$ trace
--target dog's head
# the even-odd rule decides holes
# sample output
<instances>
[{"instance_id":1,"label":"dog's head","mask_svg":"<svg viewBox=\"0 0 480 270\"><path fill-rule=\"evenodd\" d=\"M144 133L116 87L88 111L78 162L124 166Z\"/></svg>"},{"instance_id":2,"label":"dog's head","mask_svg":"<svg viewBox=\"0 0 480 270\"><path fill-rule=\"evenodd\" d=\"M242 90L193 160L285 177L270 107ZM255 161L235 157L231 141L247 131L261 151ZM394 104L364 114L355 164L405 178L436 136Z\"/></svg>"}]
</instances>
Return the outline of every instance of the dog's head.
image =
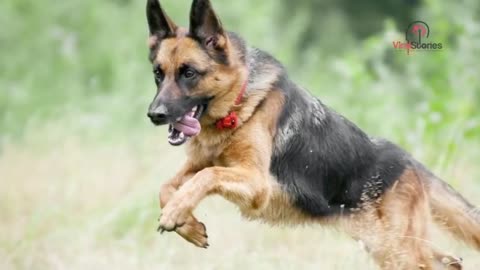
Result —
<instances>
[{"instance_id":1,"label":"dog's head","mask_svg":"<svg viewBox=\"0 0 480 270\"><path fill-rule=\"evenodd\" d=\"M149 107L148 116L155 125L170 124L169 142L173 145L179 145L184 143L188 137L197 135L201 128L201 119L209 110L208 106L214 99L223 96L238 83L238 56L232 53L230 41L211 5L209 0L194 0L191 9L189 30L179 27L167 16L157 0L148 0L146 11L150 35L149 39L150 57L153 67L154 78L157 88L155 97Z\"/></svg>"}]
</instances>

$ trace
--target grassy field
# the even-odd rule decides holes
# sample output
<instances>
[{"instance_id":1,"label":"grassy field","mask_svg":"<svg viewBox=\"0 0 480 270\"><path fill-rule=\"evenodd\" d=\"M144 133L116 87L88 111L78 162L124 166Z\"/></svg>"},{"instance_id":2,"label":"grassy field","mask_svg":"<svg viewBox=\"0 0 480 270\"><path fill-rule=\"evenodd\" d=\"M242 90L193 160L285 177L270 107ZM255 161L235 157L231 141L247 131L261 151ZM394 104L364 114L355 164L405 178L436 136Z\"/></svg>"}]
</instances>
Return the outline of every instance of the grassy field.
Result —
<instances>
[{"instance_id":1,"label":"grassy field","mask_svg":"<svg viewBox=\"0 0 480 270\"><path fill-rule=\"evenodd\" d=\"M143 136L127 142L122 140L100 144L88 142L74 134L59 134L48 123L45 127L36 129L35 135L26 139L20 144L4 146L0 162L1 217L0 230L0 269L320 269L375 269L373 263L359 245L340 232L319 227L291 228L273 228L259 223L242 220L237 210L229 203L218 197L206 200L195 213L206 224L211 246L206 250L194 247L174 234L159 235L155 230L158 214L157 192L160 184L175 172L183 158L183 151L174 151L164 142L165 133L153 129ZM459 179L457 188L478 204L479 185L469 178L473 169L460 160L440 172L448 179ZM466 269L478 269L480 265L480 256L460 243L454 242L440 234L436 234L434 244L462 256L466 262Z\"/></svg>"},{"instance_id":2,"label":"grassy field","mask_svg":"<svg viewBox=\"0 0 480 270\"><path fill-rule=\"evenodd\" d=\"M146 116L146 109L154 93L154 84L147 58L146 39L147 32L143 1L115 0L53 1L4 0L0 4L0 142L0 269L311 269L375 269L373 263L359 245L340 232L327 228L314 227L296 228L273 228L260 223L243 221L234 206L220 198L208 198L196 211L197 217L207 225L210 247L206 250L196 248L173 234L160 235L155 231L159 211L157 195L161 183L173 175L184 159L183 149L170 147L167 142L165 128L153 128ZM311 48L298 50L295 41L305 22L301 14L294 16L288 26L280 29L275 27L280 7L275 0L236 2L213 0L227 28L240 32L253 44L269 51L285 63L295 79L336 110L345 115L371 134L388 138L405 148L477 205L480 205L480 89L478 56L480 52L479 4L473 0L460 3L428 0L418 10L418 16L429 22L435 38L448 45L442 52L408 55L392 50L392 40L401 39L404 27L387 20L382 31L365 40L355 40L352 34L330 35L315 42ZM441 233L435 233L434 244L463 257L467 270L480 269L480 255ZM164 7L179 23L186 25L190 1L163 0ZM330 51L331 44L343 44L340 51Z\"/></svg>"}]
</instances>

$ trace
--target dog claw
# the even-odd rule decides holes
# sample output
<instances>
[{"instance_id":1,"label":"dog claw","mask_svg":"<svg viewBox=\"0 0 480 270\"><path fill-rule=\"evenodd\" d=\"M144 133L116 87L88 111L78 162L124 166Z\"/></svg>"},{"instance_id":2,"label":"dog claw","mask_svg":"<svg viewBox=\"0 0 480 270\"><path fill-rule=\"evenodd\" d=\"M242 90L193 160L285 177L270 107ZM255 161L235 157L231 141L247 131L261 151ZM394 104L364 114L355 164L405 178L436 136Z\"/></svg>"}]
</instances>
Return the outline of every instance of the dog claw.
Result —
<instances>
[{"instance_id":1,"label":"dog claw","mask_svg":"<svg viewBox=\"0 0 480 270\"><path fill-rule=\"evenodd\" d=\"M157 232L160 232L160 234L163 234L165 230L165 229L160 226L157 228Z\"/></svg>"},{"instance_id":2,"label":"dog claw","mask_svg":"<svg viewBox=\"0 0 480 270\"><path fill-rule=\"evenodd\" d=\"M162 234L167 230L164 228L163 228L160 224L157 229L157 232L161 232L159 233Z\"/></svg>"}]
</instances>

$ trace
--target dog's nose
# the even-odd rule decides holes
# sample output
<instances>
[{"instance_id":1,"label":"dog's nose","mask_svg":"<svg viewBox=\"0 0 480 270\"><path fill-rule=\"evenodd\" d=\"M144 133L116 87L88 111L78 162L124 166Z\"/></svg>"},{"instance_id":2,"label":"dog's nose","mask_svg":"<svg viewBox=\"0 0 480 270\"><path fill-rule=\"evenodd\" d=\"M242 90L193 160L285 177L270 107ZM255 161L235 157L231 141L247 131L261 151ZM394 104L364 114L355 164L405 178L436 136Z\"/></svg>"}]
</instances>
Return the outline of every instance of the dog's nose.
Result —
<instances>
[{"instance_id":1,"label":"dog's nose","mask_svg":"<svg viewBox=\"0 0 480 270\"><path fill-rule=\"evenodd\" d=\"M164 122L166 121L168 116L168 112L167 108L163 105L160 106L159 107L152 109L151 108L147 114L147 116L155 123L159 123Z\"/></svg>"},{"instance_id":2,"label":"dog's nose","mask_svg":"<svg viewBox=\"0 0 480 270\"><path fill-rule=\"evenodd\" d=\"M165 120L167 117L167 115L163 113L159 113L154 111L149 111L147 114L147 115L151 120L155 120L160 121Z\"/></svg>"}]
</instances>

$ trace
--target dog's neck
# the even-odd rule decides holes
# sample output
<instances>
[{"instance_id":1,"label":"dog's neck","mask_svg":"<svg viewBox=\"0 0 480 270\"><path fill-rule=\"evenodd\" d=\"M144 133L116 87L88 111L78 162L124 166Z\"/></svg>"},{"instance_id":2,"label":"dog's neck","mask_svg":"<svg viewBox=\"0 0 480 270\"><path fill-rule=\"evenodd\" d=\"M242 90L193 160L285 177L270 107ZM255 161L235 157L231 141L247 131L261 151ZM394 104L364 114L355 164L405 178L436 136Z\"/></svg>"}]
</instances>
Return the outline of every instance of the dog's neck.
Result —
<instances>
[{"instance_id":1,"label":"dog's neck","mask_svg":"<svg viewBox=\"0 0 480 270\"><path fill-rule=\"evenodd\" d=\"M246 68L246 77L237 96L233 107L225 116L217 120L215 124L217 130L228 130L237 128L249 119L254 113L256 108L262 101L273 87L278 78L279 74L283 72L276 63L272 63L271 61L276 61L272 58L265 57L266 53L255 48L245 47L245 43L241 42L234 42L233 44L243 47L236 50L244 53L243 58L244 64ZM261 59L265 60L267 58L267 61L258 61Z\"/></svg>"},{"instance_id":2,"label":"dog's neck","mask_svg":"<svg viewBox=\"0 0 480 270\"><path fill-rule=\"evenodd\" d=\"M231 129L235 129L238 125L239 120L236 112L234 111L230 111L226 116L216 121L216 128L219 130ZM234 105L238 107L241 103L245 93L248 83L248 76L247 78L242 85L241 89L236 98Z\"/></svg>"},{"instance_id":3,"label":"dog's neck","mask_svg":"<svg viewBox=\"0 0 480 270\"><path fill-rule=\"evenodd\" d=\"M249 47L243 47L245 44L241 41L232 43L243 48L236 49L244 54L241 56L243 64L243 70L237 75L240 80L222 99L215 101L215 104L210 104L211 108L208 114L204 116L201 122L202 126L202 132L190 141L195 145L214 145L220 143L229 137L231 133L240 128L254 115L258 107L266 97L271 90L274 89L279 77L284 71L280 65L276 64L275 59L266 53L258 49ZM216 125L217 121L229 115L232 111L236 113L236 129L225 129L219 130ZM219 105L224 102L228 102L231 104L228 110L221 112L214 109L217 107L225 107ZM235 103L239 95L241 101L237 106Z\"/></svg>"}]
</instances>

